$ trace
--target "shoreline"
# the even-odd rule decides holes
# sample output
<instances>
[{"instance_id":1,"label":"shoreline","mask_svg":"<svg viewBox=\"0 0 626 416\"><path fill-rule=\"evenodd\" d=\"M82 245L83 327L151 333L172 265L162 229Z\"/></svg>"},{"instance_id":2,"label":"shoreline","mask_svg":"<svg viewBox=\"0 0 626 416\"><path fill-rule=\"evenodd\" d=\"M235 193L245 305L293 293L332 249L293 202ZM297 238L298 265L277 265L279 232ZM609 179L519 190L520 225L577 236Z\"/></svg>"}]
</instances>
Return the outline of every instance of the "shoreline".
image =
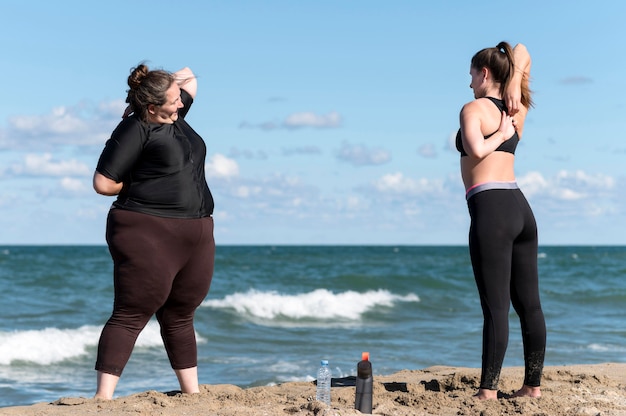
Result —
<instances>
[{"instance_id":1,"label":"shoreline","mask_svg":"<svg viewBox=\"0 0 626 416\"><path fill-rule=\"evenodd\" d=\"M405 416L512 415L582 415L626 416L626 362L576 365L549 366L544 369L541 398L510 398L511 394L522 386L523 367L509 367L502 370L499 399L495 401L480 401L472 397L479 383L480 369L462 367L434 366L419 370L403 370L391 375L374 375L373 415ZM315 384L311 382L290 382L271 386L245 388L227 384L201 385L201 394L183 395L177 392L146 391L106 401L89 398L61 398L53 402L0 408L0 416L86 415L104 413L111 416L144 415L179 416L183 415L258 416L291 415L302 416L361 415L354 407L355 388L351 386L333 387L331 408L326 409L315 400Z\"/></svg>"}]
</instances>

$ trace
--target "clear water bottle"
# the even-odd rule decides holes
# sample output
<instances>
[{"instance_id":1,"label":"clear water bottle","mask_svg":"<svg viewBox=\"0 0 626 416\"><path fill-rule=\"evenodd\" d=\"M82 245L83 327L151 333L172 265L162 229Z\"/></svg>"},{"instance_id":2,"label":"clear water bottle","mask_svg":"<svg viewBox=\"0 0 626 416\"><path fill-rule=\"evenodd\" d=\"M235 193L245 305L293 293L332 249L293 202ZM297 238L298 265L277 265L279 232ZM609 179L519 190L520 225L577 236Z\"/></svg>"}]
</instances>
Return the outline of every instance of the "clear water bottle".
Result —
<instances>
[{"instance_id":1,"label":"clear water bottle","mask_svg":"<svg viewBox=\"0 0 626 416\"><path fill-rule=\"evenodd\" d=\"M321 360L321 366L318 371L317 377L316 400L326 404L326 405L330 406L331 398L330 399L331 383L332 373L329 367L328 360Z\"/></svg>"}]
</instances>

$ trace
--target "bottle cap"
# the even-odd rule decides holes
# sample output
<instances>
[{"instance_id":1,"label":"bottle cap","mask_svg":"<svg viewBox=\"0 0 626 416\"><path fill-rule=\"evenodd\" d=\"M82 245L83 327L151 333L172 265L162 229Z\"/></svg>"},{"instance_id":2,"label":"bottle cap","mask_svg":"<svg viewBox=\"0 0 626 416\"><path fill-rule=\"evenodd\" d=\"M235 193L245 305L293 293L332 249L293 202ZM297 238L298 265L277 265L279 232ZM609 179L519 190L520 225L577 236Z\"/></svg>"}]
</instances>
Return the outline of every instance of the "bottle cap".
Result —
<instances>
[{"instance_id":1,"label":"bottle cap","mask_svg":"<svg viewBox=\"0 0 626 416\"><path fill-rule=\"evenodd\" d=\"M362 356L362 360L357 364L357 377L360 378L368 378L368 377L372 376L372 366L370 362L369 361L369 353L367 352L363 352Z\"/></svg>"}]
</instances>

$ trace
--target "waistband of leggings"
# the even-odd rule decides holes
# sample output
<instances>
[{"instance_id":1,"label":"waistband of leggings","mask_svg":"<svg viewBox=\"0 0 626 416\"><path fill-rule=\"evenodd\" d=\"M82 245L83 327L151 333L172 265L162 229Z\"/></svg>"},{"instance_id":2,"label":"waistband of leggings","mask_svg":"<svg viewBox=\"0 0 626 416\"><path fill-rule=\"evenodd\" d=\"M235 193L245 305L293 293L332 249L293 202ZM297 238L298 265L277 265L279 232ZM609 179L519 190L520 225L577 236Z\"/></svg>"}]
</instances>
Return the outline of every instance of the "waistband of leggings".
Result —
<instances>
[{"instance_id":1,"label":"waistband of leggings","mask_svg":"<svg viewBox=\"0 0 626 416\"><path fill-rule=\"evenodd\" d=\"M494 181L492 182L487 182L474 185L466 191L466 200L467 200L474 195L480 192L488 190L501 189L509 190L516 189L520 189L515 181L510 182L506 182Z\"/></svg>"}]
</instances>

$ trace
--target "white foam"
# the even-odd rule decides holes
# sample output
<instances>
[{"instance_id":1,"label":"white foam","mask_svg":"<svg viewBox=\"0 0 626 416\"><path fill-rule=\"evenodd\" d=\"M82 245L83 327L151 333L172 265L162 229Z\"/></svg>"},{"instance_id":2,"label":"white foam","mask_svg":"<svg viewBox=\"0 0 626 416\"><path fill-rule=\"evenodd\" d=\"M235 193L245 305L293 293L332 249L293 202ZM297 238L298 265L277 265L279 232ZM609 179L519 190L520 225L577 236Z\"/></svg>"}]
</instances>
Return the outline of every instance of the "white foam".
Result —
<instances>
[{"instance_id":1,"label":"white foam","mask_svg":"<svg viewBox=\"0 0 626 416\"><path fill-rule=\"evenodd\" d=\"M14 362L21 361L43 365L47 365L68 359L88 355L88 347L95 347L98 342L102 328L101 326L94 326L87 325L74 329L47 328L38 330L29 330L5 332L0 332L0 365L9 365ZM152 319L140 334L135 345L139 348L149 348L163 345L160 334L159 324ZM206 341L196 334L198 342Z\"/></svg>"},{"instance_id":2,"label":"white foam","mask_svg":"<svg viewBox=\"0 0 626 416\"><path fill-rule=\"evenodd\" d=\"M617 352L624 352L626 351L626 347L625 347L621 345L609 344L605 344L593 343L587 346L591 351L603 353L610 352L610 353Z\"/></svg>"},{"instance_id":3,"label":"white foam","mask_svg":"<svg viewBox=\"0 0 626 416\"><path fill-rule=\"evenodd\" d=\"M279 293L275 291L260 291L252 289L244 293L236 293L226 296L222 299L204 301L202 306L217 309L231 309L242 315L267 320L282 319L299 320L323 320L334 319L346 321L359 321L365 313L377 307L393 307L396 302L419 302L419 297L413 293L405 296L397 295L382 289L360 293L355 291L349 291L338 293L333 293L326 289L318 289L311 292L292 295Z\"/></svg>"},{"instance_id":4,"label":"white foam","mask_svg":"<svg viewBox=\"0 0 626 416\"><path fill-rule=\"evenodd\" d=\"M69 329L47 328L39 330L30 330L7 332L0 332L0 364L8 365L15 361L25 361L45 365L86 354L86 346L91 345L97 342L101 328L94 326L83 326L76 329Z\"/></svg>"}]
</instances>

